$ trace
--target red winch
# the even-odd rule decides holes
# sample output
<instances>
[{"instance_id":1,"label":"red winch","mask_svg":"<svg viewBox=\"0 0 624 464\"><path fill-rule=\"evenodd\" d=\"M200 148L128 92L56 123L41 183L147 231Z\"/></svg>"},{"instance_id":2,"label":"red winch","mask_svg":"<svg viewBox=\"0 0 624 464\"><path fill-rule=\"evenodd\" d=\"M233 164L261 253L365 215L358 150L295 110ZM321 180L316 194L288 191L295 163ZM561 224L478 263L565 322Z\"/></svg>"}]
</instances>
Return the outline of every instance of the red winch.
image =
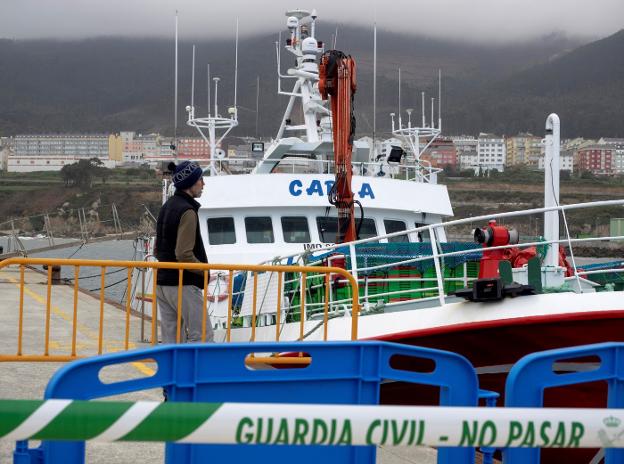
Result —
<instances>
[{"instance_id":1,"label":"red winch","mask_svg":"<svg viewBox=\"0 0 624 464\"><path fill-rule=\"evenodd\" d=\"M500 246L515 245L519 243L519 233L514 229L508 229L507 227L497 225L495 220L490 220L487 227L483 228L476 228L474 231L474 240L485 248L480 263L478 279L499 277L499 261L511 261L513 267L513 261L519 251L517 248L507 248L490 250L486 248Z\"/></svg>"},{"instance_id":2,"label":"red winch","mask_svg":"<svg viewBox=\"0 0 624 464\"><path fill-rule=\"evenodd\" d=\"M457 290L454 294L472 301L496 301L508 296L513 297L541 292L541 285L532 284L529 277L529 285L507 280L513 276L507 276L506 283L502 278L499 270L501 262L506 261L510 263L512 268L520 268L527 265L527 273L531 266L529 262L537 255L537 248L533 246L522 250L514 246L519 243L519 233L514 229L497 225L495 220L490 220L487 227L481 228L476 228L473 233L475 242L480 243L484 248L480 262L478 279L474 280L470 287ZM566 275L572 272L562 247L559 247L559 265L566 268ZM490 249L497 247L506 247L508 248Z\"/></svg>"},{"instance_id":3,"label":"red winch","mask_svg":"<svg viewBox=\"0 0 624 464\"><path fill-rule=\"evenodd\" d=\"M521 267L536 255L535 247L524 250L513 247L497 249L488 249L494 247L502 247L519 244L519 235L516 230L497 225L495 220L490 220L487 227L475 229L473 233L475 242L480 243L484 248L479 268L479 277L473 281L471 286L456 291L455 295L471 301L496 301L508 296L516 296L534 293L534 289L531 285L520 284L516 282L504 282L499 271L500 262L507 261L514 267Z\"/></svg>"},{"instance_id":4,"label":"red winch","mask_svg":"<svg viewBox=\"0 0 624 464\"><path fill-rule=\"evenodd\" d=\"M537 248L534 246L523 249L514 247L494 250L484 250L480 263L479 274L478 278L495 278L499 277L499 261L509 261L513 268L523 267L531 259L537 255ZM514 245L519 243L519 233L514 229L508 229L508 227L496 225L496 220L490 220L487 227L483 228L478 228L474 230L474 240L485 248L510 245ZM574 275L573 270L567 259L564 248L559 246L559 266L566 267L566 277Z\"/></svg>"}]
</instances>

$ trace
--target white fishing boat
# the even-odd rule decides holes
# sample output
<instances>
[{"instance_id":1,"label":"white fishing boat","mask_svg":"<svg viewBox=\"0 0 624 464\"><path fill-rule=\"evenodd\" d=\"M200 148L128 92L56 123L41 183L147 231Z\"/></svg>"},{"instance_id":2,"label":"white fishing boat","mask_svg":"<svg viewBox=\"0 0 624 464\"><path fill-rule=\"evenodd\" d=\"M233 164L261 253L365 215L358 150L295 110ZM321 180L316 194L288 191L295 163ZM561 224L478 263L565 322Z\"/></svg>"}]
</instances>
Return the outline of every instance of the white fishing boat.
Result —
<instances>
[{"instance_id":1,"label":"white fishing boat","mask_svg":"<svg viewBox=\"0 0 624 464\"><path fill-rule=\"evenodd\" d=\"M438 108L437 123L432 102L430 119L425 117L423 97L422 121L413 126L410 110L405 124L400 112L393 116L393 138L377 144L363 141L353 141L352 186L355 200L361 204L357 241L335 244L338 233L338 211L328 201L336 181L331 112L319 89L319 60L325 45L315 37L316 12L288 11L286 51L295 56L295 66L283 73L278 50L278 94L290 97L277 136L250 174L229 175L228 158L214 159L207 170L199 215L201 232L210 263L227 264L299 264L342 267L352 274L359 286L359 311L354 311L349 286L339 277L324 281L321 274L304 279L295 274L255 273L236 275L229 295L228 272L214 273L208 288L208 311L216 330L216 341L350 340L356 331L358 339L385 340L445 349L464 354L479 370L482 386L501 392L508 367L523 355L540 350L595 342L624 340L623 260L581 268L574 260L574 246L583 241L618 241L624 237L571 238L565 216L577 209L624 205L624 199L566 206L559 204L559 118L553 113L546 120L545 208L455 220L446 186L437 183L437 170L419 158L424 148L439 135L442 123ZM542 237L519 237L516 232L488 221L543 216L545 229ZM199 120L189 108L189 125L214 129L207 137L215 148L215 128L236 126L237 108L230 109L227 119L220 116L215 102L214 114ZM399 384L384 386L383 401L403 403L415 394ZM475 241L448 241L453 230L477 226ZM596 406L592 393L586 389L577 405ZM562 369L586 369L588 363L571 363ZM565 404L566 394L548 400L550 404ZM291 90L283 90L282 84L291 79ZM565 245L567 257L558 251Z\"/></svg>"}]
</instances>

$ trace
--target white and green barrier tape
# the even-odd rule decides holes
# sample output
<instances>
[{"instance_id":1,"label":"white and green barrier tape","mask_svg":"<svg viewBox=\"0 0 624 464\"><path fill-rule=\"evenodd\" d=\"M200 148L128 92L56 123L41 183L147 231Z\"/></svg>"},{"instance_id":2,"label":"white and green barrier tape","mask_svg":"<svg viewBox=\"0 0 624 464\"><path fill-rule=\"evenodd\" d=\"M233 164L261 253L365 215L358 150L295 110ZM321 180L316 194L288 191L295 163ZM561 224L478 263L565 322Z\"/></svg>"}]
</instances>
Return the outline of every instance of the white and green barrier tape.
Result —
<instances>
[{"instance_id":1,"label":"white and green barrier tape","mask_svg":"<svg viewBox=\"0 0 624 464\"><path fill-rule=\"evenodd\" d=\"M440 446L543 447L576 448L589 447L624 448L624 409L489 408L326 405L310 404L127 402L54 400L40 401L16 400L0 400L0 438L7 440L37 439L42 440L141 441L162 441L184 443L223 444L330 445Z\"/></svg>"}]
</instances>

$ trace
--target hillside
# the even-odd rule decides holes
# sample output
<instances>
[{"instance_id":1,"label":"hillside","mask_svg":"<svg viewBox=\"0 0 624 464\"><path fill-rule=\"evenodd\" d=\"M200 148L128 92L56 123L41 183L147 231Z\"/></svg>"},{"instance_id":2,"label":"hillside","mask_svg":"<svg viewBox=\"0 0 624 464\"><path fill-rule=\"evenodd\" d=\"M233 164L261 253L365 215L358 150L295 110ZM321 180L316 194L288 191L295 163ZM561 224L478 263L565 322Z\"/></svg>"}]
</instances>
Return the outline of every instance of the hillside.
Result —
<instances>
[{"instance_id":1,"label":"hillside","mask_svg":"<svg viewBox=\"0 0 624 464\"><path fill-rule=\"evenodd\" d=\"M557 112L562 120L562 137L582 136L596 138L607 135L624 137L624 29L614 35L578 48L553 60L543 63L457 96L457 105L450 113L449 118L458 124L457 128L468 127L467 133L473 133L485 126L500 134L511 134L528 130L537 134L542 134L546 114ZM470 123L463 122L468 115L460 112L472 107Z\"/></svg>"},{"instance_id":2,"label":"hillside","mask_svg":"<svg viewBox=\"0 0 624 464\"><path fill-rule=\"evenodd\" d=\"M96 38L78 41L0 40L0 135L35 132L103 132L125 130L171 134L173 117L173 42L163 39ZM543 124L544 115L556 108L535 111L535 118L517 118L523 111L533 115L529 108L520 109L512 116L508 114L508 107L524 100L505 93L513 84L513 77L529 72L536 66L579 46L579 40L553 35L538 41L509 45L479 45L438 40L416 35L402 35L387 31L378 31L378 99L377 118L379 131L389 131L389 113L397 110L397 68L401 66L403 79L403 107L418 107L421 90L434 91L437 71L441 67L444 77L443 111L448 132L465 133L526 125ZM240 126L237 135L255 134L256 75L261 78L259 134L269 136L275 133L279 120L266 115L282 114L287 97L276 98L275 35L243 38L240 43L239 82ZM337 47L355 56L358 63L358 92L356 96L358 130L361 134L372 131L372 30L341 25ZM219 91L221 107L231 104L233 99L232 83L234 45L231 40L197 41L196 101L200 114L206 107L206 64L210 62L212 74L223 78ZM190 101L191 42L181 42L180 47L180 75L179 120L186 118L183 109ZM606 135L616 136L622 121L602 121ZM329 42L335 25L326 24L318 34ZM501 86L496 99L482 97L499 81ZM565 96L574 100L575 95L572 91ZM589 129L585 126L579 126L579 133ZM549 62L555 65L562 58Z\"/></svg>"}]
</instances>

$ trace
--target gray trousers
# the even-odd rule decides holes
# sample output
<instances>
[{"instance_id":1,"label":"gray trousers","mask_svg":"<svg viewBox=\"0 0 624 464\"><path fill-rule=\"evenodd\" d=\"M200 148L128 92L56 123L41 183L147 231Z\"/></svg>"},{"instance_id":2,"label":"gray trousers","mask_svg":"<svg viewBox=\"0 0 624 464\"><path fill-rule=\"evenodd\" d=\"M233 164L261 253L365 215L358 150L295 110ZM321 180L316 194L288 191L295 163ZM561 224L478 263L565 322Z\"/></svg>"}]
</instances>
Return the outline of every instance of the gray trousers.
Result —
<instances>
[{"instance_id":1,"label":"gray trousers","mask_svg":"<svg viewBox=\"0 0 624 464\"><path fill-rule=\"evenodd\" d=\"M181 343L201 342L202 336L203 308L203 293L201 289L192 285L184 285L182 288L182 311L180 339ZM178 286L162 286L158 285L156 290L161 329L161 335L162 343L176 343L177 334L178 300ZM214 336L211 322L208 314L206 317L206 342L214 342Z\"/></svg>"}]
</instances>

